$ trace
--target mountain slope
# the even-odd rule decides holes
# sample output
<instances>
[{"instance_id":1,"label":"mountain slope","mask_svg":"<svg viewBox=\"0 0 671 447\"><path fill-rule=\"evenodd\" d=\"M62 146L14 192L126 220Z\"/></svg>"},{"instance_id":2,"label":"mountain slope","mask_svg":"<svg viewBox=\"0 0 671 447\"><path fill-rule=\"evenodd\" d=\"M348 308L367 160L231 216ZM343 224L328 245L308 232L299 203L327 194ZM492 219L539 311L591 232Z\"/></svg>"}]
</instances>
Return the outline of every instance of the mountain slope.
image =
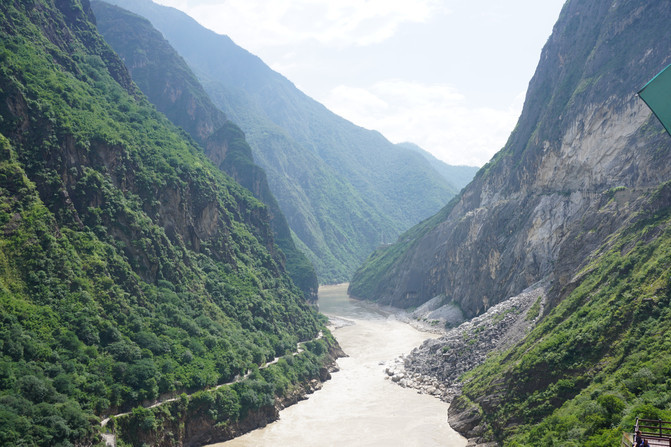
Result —
<instances>
[{"instance_id":1,"label":"mountain slope","mask_svg":"<svg viewBox=\"0 0 671 447\"><path fill-rule=\"evenodd\" d=\"M639 214L598 251L585 269L568 285L560 290L560 302L526 338L520 345L505 353L490 356L485 364L471 373L465 383L462 395L455 399L450 409L450 420L467 436L514 446L567 445L610 446L619 445L623 431L631 432L637 418L669 420L671 395L668 385L671 360L670 339L671 279L671 185L666 183L649 197Z\"/></svg>"},{"instance_id":2,"label":"mountain slope","mask_svg":"<svg viewBox=\"0 0 671 447\"><path fill-rule=\"evenodd\" d=\"M322 282L347 281L355 268L379 243L394 240L400 232L440 209L456 192L430 165L421 155L394 146L378 133L360 128L338 117L299 91L287 80L267 67L261 60L235 45L230 39L207 30L177 10L156 5L148 1L115 0L110 2L147 17L165 36L192 68L216 104L245 131L256 161L266 170L270 185L301 247L308 250Z\"/></svg>"},{"instance_id":3,"label":"mountain slope","mask_svg":"<svg viewBox=\"0 0 671 447\"><path fill-rule=\"evenodd\" d=\"M349 291L358 297L384 301L401 307L414 306L443 293L448 301L457 302L468 316L477 315L496 303L518 293L543 278L553 279L560 286L566 284L593 251L641 206L640 198L669 177L669 165L663 162L670 146L665 134L635 93L647 80L669 62L668 31L661 25L669 13L660 2L639 3L600 1L587 5L582 2L570 2L564 9L551 37L543 50L538 68L530 83L522 114L506 145L476 176L473 182L440 213L400 238L400 244L377 251L353 278Z\"/></svg>"},{"instance_id":4,"label":"mountain slope","mask_svg":"<svg viewBox=\"0 0 671 447\"><path fill-rule=\"evenodd\" d=\"M168 395L223 384L254 365L295 350L297 341L313 339L324 326L285 272L270 229L268 209L207 159L200 149L151 105L135 86L121 61L97 32L87 0L40 0L0 2L0 445L91 445L99 442L99 418ZM303 380L319 377L320 356L307 354L305 363L225 390L233 405L217 416L204 400L198 407L213 425L241 419L265 406ZM143 419L144 430L157 430L171 443L185 442L184 433L166 433L150 418Z\"/></svg>"},{"instance_id":5,"label":"mountain slope","mask_svg":"<svg viewBox=\"0 0 671 447\"><path fill-rule=\"evenodd\" d=\"M440 160L414 143L406 143L398 143L397 145L406 149L418 152L428 160L433 168L438 172L456 189L460 191L464 187L471 181L479 169L478 167L470 166L457 166L449 165Z\"/></svg>"},{"instance_id":6,"label":"mountain slope","mask_svg":"<svg viewBox=\"0 0 671 447\"><path fill-rule=\"evenodd\" d=\"M669 388L669 313L671 298L669 261L671 200L669 193L671 137L634 93L671 60L670 11L666 2L572 0L567 2L541 55L540 63L530 85L522 115L506 146L443 211L401 236L400 243L377 252L355 276L350 289L356 294L400 305L415 305L441 293L458 304L471 317L533 285L547 289L525 315L514 315L529 324L538 317L538 325L522 335L521 343L489 352L483 365L472 369L473 346L481 344L482 334L469 330L469 322L451 334L452 340L440 339L411 355L406 364L417 365L448 389L455 385L448 369L453 365L472 370L457 380L463 391L450 403L450 424L479 445L530 446L619 446L623 431L632 431L636 417L669 420L671 395ZM454 346L467 346L460 353Z\"/></svg>"},{"instance_id":7,"label":"mountain slope","mask_svg":"<svg viewBox=\"0 0 671 447\"><path fill-rule=\"evenodd\" d=\"M315 300L318 286L316 273L304 254L297 249L293 241L287 222L269 188L264 170L254 164L250 149L241 130L226 118L224 114L214 105L184 61L153 27L145 19L103 2L93 1L92 7L97 19L98 29L115 51L122 57L134 81L153 103L175 124L186 130L204 149L209 158L219 167L238 181L269 207L270 214L275 240L287 259L287 268L293 280L303 291L306 299Z\"/></svg>"}]
</instances>

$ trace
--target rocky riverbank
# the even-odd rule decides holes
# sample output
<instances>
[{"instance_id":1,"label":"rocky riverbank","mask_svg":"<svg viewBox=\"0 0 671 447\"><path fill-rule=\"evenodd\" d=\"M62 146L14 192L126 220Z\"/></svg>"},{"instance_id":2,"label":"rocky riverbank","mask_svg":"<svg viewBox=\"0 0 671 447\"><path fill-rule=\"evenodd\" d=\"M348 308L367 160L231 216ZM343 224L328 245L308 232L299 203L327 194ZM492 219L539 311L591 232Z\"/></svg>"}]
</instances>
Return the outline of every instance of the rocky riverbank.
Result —
<instances>
[{"instance_id":1,"label":"rocky riverbank","mask_svg":"<svg viewBox=\"0 0 671 447\"><path fill-rule=\"evenodd\" d=\"M442 337L427 340L408 355L400 357L384 365L388 379L403 387L416 389L419 393L431 395L450 403L454 397L460 393L462 383L459 379L465 373L483 363L489 353L495 350L504 350L521 340L525 335L537 322L542 314L545 304L547 288L545 284L536 284L520 294L494 306L485 313L448 331ZM479 431L467 425L467 415L461 415L450 408L450 425L459 432L473 434ZM470 445L477 445L474 441Z\"/></svg>"}]
</instances>

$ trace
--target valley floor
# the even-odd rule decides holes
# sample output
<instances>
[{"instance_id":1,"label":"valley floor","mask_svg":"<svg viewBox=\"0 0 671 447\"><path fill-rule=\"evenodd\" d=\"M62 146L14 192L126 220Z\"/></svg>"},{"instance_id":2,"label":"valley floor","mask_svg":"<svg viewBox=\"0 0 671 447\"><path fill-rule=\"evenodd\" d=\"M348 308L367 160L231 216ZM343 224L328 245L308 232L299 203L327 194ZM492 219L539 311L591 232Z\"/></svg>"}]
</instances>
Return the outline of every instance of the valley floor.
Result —
<instances>
[{"instance_id":1,"label":"valley floor","mask_svg":"<svg viewBox=\"0 0 671 447\"><path fill-rule=\"evenodd\" d=\"M320 310L339 324L333 332L340 345L350 357L338 359L339 370L321 389L307 400L282 411L279 421L217 446L225 447L289 445L293 446L338 445L361 445L386 447L390 445L423 446L465 446L467 441L452 429L447 420L448 404L425 394L421 394L412 389L395 386L384 371L400 355L407 353L428 337L437 337L438 334L422 332L403 322L385 310L348 298L346 293L347 284L320 288Z\"/></svg>"}]
</instances>

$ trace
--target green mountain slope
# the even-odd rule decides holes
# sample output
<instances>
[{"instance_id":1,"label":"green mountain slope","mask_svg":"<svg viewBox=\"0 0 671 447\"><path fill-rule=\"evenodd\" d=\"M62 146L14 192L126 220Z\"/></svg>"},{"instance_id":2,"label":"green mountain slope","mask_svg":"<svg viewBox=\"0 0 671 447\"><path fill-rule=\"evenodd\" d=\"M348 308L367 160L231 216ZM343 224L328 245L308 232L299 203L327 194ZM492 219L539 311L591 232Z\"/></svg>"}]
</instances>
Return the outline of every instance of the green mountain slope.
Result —
<instances>
[{"instance_id":1,"label":"green mountain slope","mask_svg":"<svg viewBox=\"0 0 671 447\"><path fill-rule=\"evenodd\" d=\"M455 189L459 190L463 189L466 185L472 181L475 175L480 168L473 166L459 166L449 165L437 158L414 143L405 142L396 145L406 149L418 152L430 162L432 167L444 177Z\"/></svg>"},{"instance_id":2,"label":"green mountain slope","mask_svg":"<svg viewBox=\"0 0 671 447\"><path fill-rule=\"evenodd\" d=\"M168 395L224 383L254 365L295 350L297 341L315 338L323 327L285 271L270 228L268 209L218 168L187 138L149 103L133 84L122 63L97 32L88 3L75 0L41 0L0 2L0 287L0 445L91 445L99 442L99 418ZM230 404L226 413L208 410L215 400L194 402L212 424L234 422L269 404L299 382L319 375L320 356L310 353L305 357L307 364L286 367L226 390ZM181 442L184 433L163 431L151 417L141 418L146 434L159 433L170 442Z\"/></svg>"},{"instance_id":3,"label":"green mountain slope","mask_svg":"<svg viewBox=\"0 0 671 447\"><path fill-rule=\"evenodd\" d=\"M103 2L94 1L91 5L96 16L98 29L115 51L122 57L134 81L151 102L174 123L187 131L203 148L212 162L230 175L268 206L276 242L286 257L286 265L294 283L302 289L307 300L315 300L318 286L316 272L303 253L295 247L288 224L268 186L265 172L254 163L251 151L241 130L234 124L226 119L225 115L214 105L184 61L147 20L121 9Z\"/></svg>"},{"instance_id":4,"label":"green mountain slope","mask_svg":"<svg viewBox=\"0 0 671 447\"><path fill-rule=\"evenodd\" d=\"M266 170L270 185L301 247L307 250L322 282L346 281L364 258L381 243L392 241L404 230L440 209L456 192L430 165L421 155L395 146L378 133L360 128L333 114L298 90L286 79L266 66L261 60L238 47L227 37L213 33L178 11L145 1L114 0L110 2L147 17L164 35L192 68L215 103L237 124L245 131L256 161Z\"/></svg>"}]
</instances>

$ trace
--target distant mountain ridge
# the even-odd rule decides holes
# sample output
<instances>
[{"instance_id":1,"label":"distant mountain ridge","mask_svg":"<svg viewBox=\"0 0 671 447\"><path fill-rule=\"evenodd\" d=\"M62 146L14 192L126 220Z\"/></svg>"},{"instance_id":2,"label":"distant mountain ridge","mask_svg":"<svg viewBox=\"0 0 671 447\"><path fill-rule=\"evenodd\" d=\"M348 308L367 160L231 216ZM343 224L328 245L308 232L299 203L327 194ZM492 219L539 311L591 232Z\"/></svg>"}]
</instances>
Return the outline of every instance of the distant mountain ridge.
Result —
<instances>
[{"instance_id":1,"label":"distant mountain ridge","mask_svg":"<svg viewBox=\"0 0 671 447\"><path fill-rule=\"evenodd\" d=\"M188 63L216 104L233 121L243 129L252 148L256 162L266 170L269 183L301 248L308 252L322 282L346 282L358 264L381 242L394 240L400 232L437 211L457 192L420 154L396 147L376 132L363 129L333 114L298 90L286 79L266 66L261 60L238 47L228 38L205 29L179 11L144 1L114 0L110 2L148 18Z\"/></svg>"},{"instance_id":2,"label":"distant mountain ridge","mask_svg":"<svg viewBox=\"0 0 671 447\"><path fill-rule=\"evenodd\" d=\"M440 160L429 152L414 143L408 142L398 143L397 146L418 152L424 156L431 164L434 169L439 173L458 190L460 190L466 186L474 177L477 172L480 168L475 166L457 165L450 165Z\"/></svg>"},{"instance_id":3,"label":"distant mountain ridge","mask_svg":"<svg viewBox=\"0 0 671 447\"><path fill-rule=\"evenodd\" d=\"M268 206L276 242L287 259L287 268L296 284L303 290L306 299L316 301L318 284L314 269L303 253L295 247L288 224L268 186L265 172L254 163L251 151L241 130L226 118L222 111L215 106L184 61L152 26L147 20L120 8L100 1L92 1L91 5L96 16L98 29L112 47L123 59L134 81L153 103L175 124L181 127L202 146L209 158L225 172L234 178Z\"/></svg>"}]
</instances>

